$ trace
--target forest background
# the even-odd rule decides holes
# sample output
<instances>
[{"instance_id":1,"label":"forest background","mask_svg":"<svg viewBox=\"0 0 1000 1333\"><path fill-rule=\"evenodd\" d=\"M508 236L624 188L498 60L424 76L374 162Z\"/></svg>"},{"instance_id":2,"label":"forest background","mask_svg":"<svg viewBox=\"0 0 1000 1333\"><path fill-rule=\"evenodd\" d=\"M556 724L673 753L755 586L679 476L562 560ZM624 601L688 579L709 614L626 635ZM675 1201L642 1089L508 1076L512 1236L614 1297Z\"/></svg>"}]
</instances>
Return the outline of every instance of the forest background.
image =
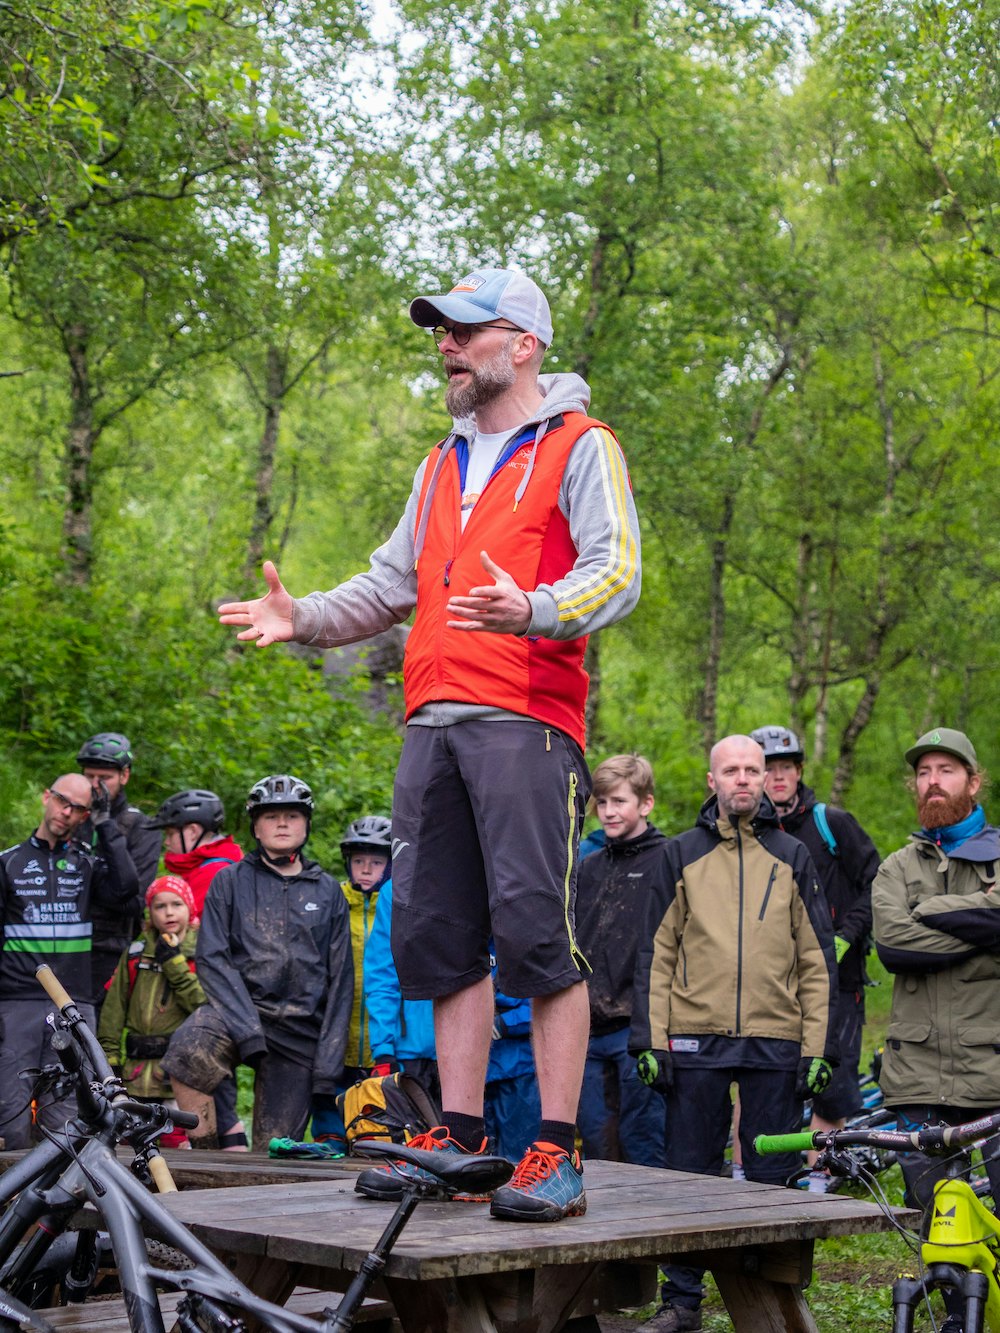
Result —
<instances>
[{"instance_id":1,"label":"forest background","mask_svg":"<svg viewBox=\"0 0 1000 1333\"><path fill-rule=\"evenodd\" d=\"M80 740L99 729L124 730L135 742L134 799L147 808L186 785L217 789L239 835L246 789L265 772L295 771L318 793L314 849L331 865L343 825L361 812L388 811L400 729L393 711L371 713L364 676L329 678L301 652L243 649L215 620L218 601L259 592L261 558L274 558L293 593L331 587L363 566L401 513L415 465L447 426L435 348L405 315L412 295L442 290L479 262L524 267L550 295L557 334L545 369L578 371L592 384L594 412L617 429L629 462L644 535L644 596L630 620L593 639L590 759L637 748L657 770L657 825L671 833L691 823L703 794L706 749L718 735L779 721L804 735L811 783L858 815L885 854L903 842L913 822L901 753L933 723L968 729L987 765L996 765L998 490L993 474L1000 363L1000 7L995 0L870 0L824 5L637 0L382 0L377 4L200 0L6 0L0 8L0 475L0 834L6 846L35 827L39 788L70 766Z\"/></svg>"}]
</instances>

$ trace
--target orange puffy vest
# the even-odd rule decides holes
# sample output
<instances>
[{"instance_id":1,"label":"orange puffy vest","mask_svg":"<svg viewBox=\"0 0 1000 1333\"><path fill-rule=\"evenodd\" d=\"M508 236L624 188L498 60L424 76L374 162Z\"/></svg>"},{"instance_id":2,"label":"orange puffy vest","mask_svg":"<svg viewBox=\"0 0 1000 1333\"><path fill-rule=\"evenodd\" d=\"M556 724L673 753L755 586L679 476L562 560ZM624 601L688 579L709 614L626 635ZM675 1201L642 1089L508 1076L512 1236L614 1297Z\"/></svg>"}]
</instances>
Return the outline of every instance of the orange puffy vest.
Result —
<instances>
[{"instance_id":1,"label":"orange puffy vest","mask_svg":"<svg viewBox=\"0 0 1000 1333\"><path fill-rule=\"evenodd\" d=\"M587 638L557 640L448 629L447 600L492 581L479 560L483 550L526 591L557 581L571 570L578 555L557 499L568 456L578 438L601 422L570 411L540 441L528 487L515 507L515 493L527 467L534 441L530 439L489 479L462 530L460 471L454 452L446 459L431 497L424 542L417 566L418 585L415 622L406 646L404 673L406 716L432 701L455 701L498 707L554 726L585 746L585 707L589 678L583 667ZM440 444L427 461L416 520L419 529Z\"/></svg>"}]
</instances>

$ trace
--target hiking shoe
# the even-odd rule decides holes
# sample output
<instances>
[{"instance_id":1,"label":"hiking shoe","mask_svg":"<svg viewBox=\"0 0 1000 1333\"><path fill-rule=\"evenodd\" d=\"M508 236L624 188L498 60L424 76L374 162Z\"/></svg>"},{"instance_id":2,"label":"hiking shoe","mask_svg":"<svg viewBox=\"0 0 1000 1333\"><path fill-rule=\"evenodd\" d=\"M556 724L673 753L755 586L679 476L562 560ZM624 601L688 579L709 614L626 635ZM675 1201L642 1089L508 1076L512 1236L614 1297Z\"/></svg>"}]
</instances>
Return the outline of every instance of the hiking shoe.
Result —
<instances>
[{"instance_id":1,"label":"hiking shoe","mask_svg":"<svg viewBox=\"0 0 1000 1333\"><path fill-rule=\"evenodd\" d=\"M963 1316L955 1314L950 1314L940 1326L940 1333L964 1333L964 1321Z\"/></svg>"},{"instance_id":2,"label":"hiking shoe","mask_svg":"<svg viewBox=\"0 0 1000 1333\"><path fill-rule=\"evenodd\" d=\"M665 1304L654 1315L651 1319L640 1326L644 1330L648 1330L652 1333L682 1333L689 1330L702 1330L701 1308L695 1309L675 1305Z\"/></svg>"},{"instance_id":3,"label":"hiking shoe","mask_svg":"<svg viewBox=\"0 0 1000 1333\"><path fill-rule=\"evenodd\" d=\"M531 1145L517 1166L509 1183L499 1188L494 1194L490 1209L492 1216L506 1220L525 1221L556 1221L568 1216L584 1215L587 1207L581 1159L578 1153L569 1154L550 1143L536 1142Z\"/></svg>"},{"instance_id":4,"label":"hiking shoe","mask_svg":"<svg viewBox=\"0 0 1000 1333\"><path fill-rule=\"evenodd\" d=\"M381 1200L398 1201L402 1196L406 1184L416 1180L442 1186L442 1182L428 1171L399 1159L389 1165L370 1168L360 1173L355 1184L355 1191L367 1197ZM436 1126L410 1140L408 1146L414 1149L472 1156L486 1153L488 1144L486 1138L476 1153L464 1148L449 1136L446 1126ZM454 1194L448 1196L459 1201L487 1201L490 1195Z\"/></svg>"}]
</instances>

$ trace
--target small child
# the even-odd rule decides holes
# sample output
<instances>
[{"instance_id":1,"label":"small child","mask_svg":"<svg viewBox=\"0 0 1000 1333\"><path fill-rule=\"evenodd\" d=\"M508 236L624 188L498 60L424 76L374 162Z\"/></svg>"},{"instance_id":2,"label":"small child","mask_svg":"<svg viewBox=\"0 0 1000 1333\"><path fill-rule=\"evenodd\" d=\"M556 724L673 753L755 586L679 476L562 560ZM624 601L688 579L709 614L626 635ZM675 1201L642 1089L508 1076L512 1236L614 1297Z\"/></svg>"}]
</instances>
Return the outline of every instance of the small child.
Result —
<instances>
[{"instance_id":1,"label":"small child","mask_svg":"<svg viewBox=\"0 0 1000 1333\"><path fill-rule=\"evenodd\" d=\"M654 887L668 871L664 851L668 840L648 820L654 804L653 775L649 762L640 755L615 755L594 769L590 812L596 813L606 837L605 847L587 856L580 866L576 903L576 939L593 970L588 980L591 1026L578 1121L585 1156L661 1167L665 1165L665 1105L663 1097L641 1083L628 1048L637 949L647 925L647 911Z\"/></svg>"},{"instance_id":2,"label":"small child","mask_svg":"<svg viewBox=\"0 0 1000 1333\"><path fill-rule=\"evenodd\" d=\"M194 958L198 920L192 888L180 876L164 875L153 881L145 896L150 924L124 952L109 983L107 995L101 1011L98 1036L112 1066L121 1073L130 1095L138 1100L165 1101L173 1095L170 1081L160 1065L171 1035L188 1015L206 1001L204 992L195 972ZM161 1136L163 1146L190 1146L185 1135Z\"/></svg>"},{"instance_id":3,"label":"small child","mask_svg":"<svg viewBox=\"0 0 1000 1333\"><path fill-rule=\"evenodd\" d=\"M350 824L339 846L348 878L339 885L349 907L352 956L354 971L354 998L351 1015L342 1084L337 1091L341 1093L371 1072L387 1073L395 1072L388 1067L374 1071L364 979L364 964L380 891L391 876L391 822L386 816L362 816ZM335 1144L346 1152L345 1130L342 1117L332 1097L322 1097L313 1099L311 1131L314 1141Z\"/></svg>"}]
</instances>

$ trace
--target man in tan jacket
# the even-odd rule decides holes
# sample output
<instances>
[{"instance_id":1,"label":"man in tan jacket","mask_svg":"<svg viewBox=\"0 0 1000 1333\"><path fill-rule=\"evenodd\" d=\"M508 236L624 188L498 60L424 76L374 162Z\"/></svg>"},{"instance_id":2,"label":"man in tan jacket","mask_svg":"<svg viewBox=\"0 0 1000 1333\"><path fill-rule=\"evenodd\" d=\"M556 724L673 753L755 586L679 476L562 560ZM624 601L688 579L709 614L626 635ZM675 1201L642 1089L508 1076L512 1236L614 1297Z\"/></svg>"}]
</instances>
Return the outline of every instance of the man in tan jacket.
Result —
<instances>
[{"instance_id":1,"label":"man in tan jacket","mask_svg":"<svg viewBox=\"0 0 1000 1333\"><path fill-rule=\"evenodd\" d=\"M667 1099L666 1167L712 1175L721 1173L732 1114L730 1087L739 1084L744 1169L750 1180L781 1183L800 1165L795 1154L761 1158L752 1149L756 1134L793 1132L801 1126L803 1099L827 1087L836 1053L831 1049L836 970L831 914L804 844L780 830L774 808L764 793L765 758L762 748L748 736L734 735L719 741L711 751L708 784L711 792L694 828L670 840L665 849L669 870L655 899L638 959L630 1049L637 1054L640 1076ZM702 1269L668 1266L662 1308L645 1327L661 1333L701 1328Z\"/></svg>"}]
</instances>

